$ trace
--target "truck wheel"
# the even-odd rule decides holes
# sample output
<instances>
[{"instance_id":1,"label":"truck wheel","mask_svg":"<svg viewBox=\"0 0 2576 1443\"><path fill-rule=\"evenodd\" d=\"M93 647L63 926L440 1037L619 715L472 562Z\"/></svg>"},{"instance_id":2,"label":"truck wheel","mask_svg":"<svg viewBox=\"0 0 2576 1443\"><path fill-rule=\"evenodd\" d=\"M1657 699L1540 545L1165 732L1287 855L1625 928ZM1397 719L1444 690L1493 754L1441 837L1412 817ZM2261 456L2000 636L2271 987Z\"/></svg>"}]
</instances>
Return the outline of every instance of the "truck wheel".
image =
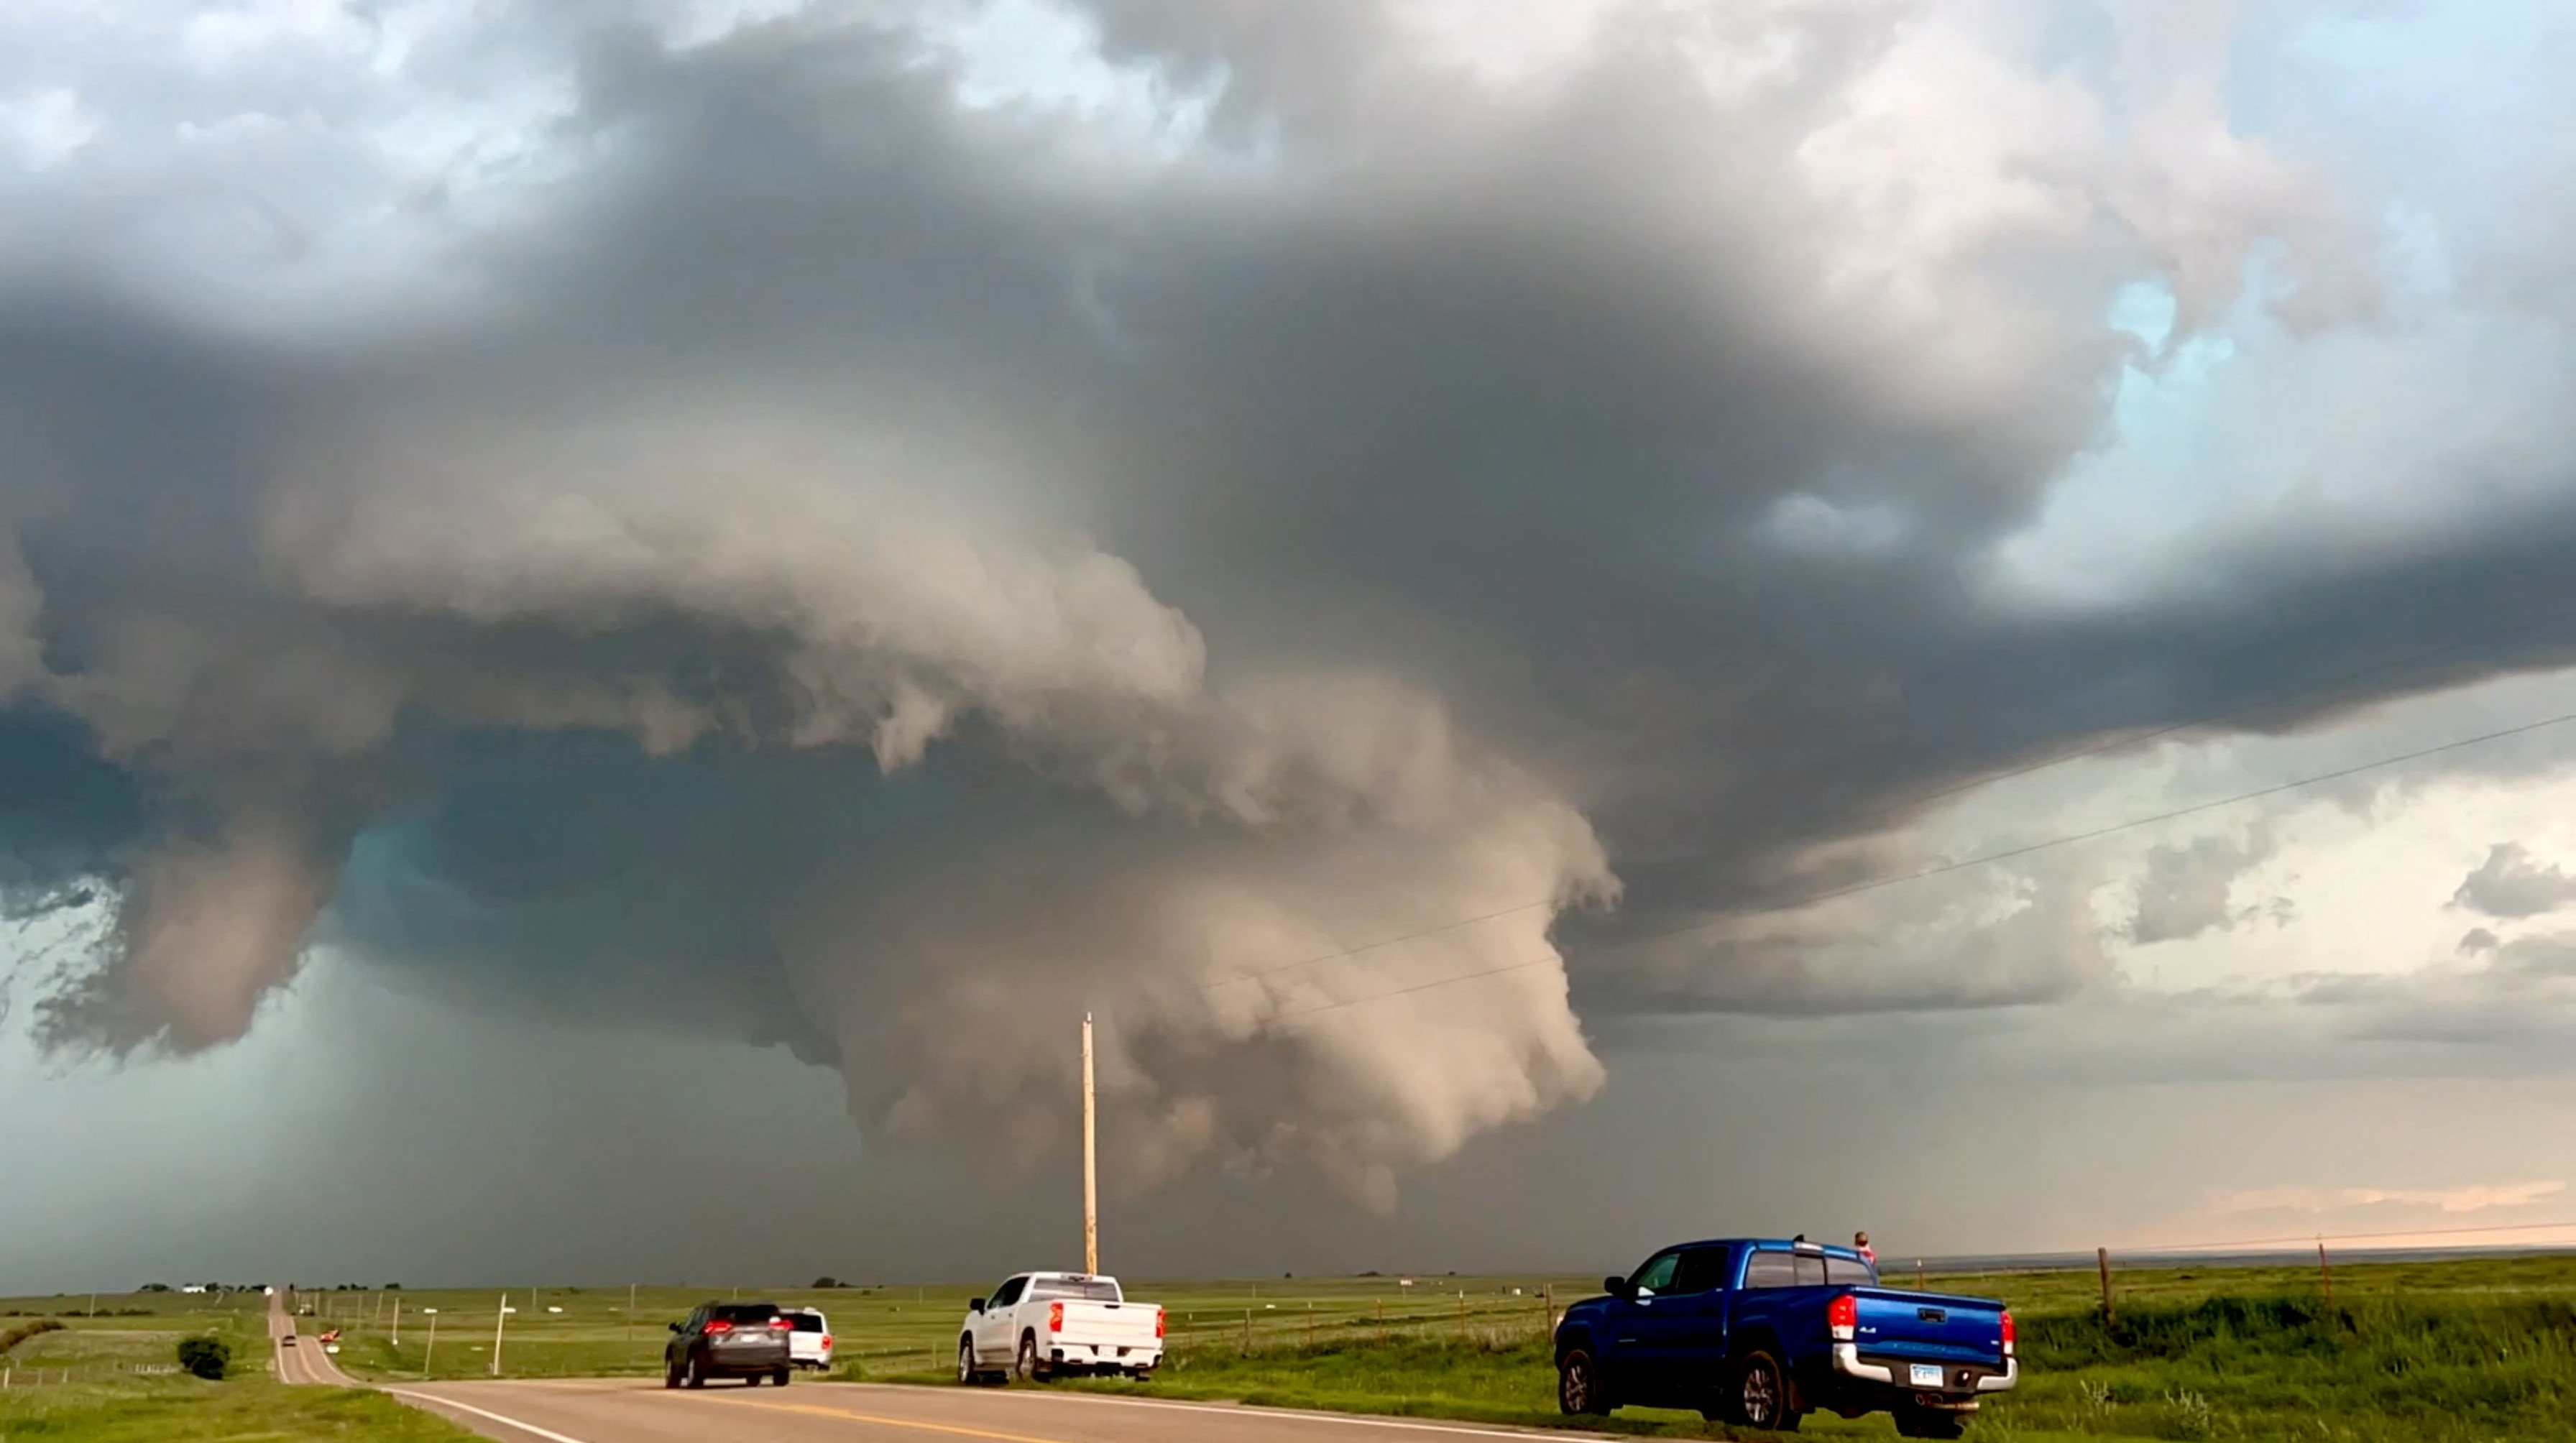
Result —
<instances>
[{"instance_id":1,"label":"truck wheel","mask_svg":"<svg viewBox=\"0 0 2576 1443\"><path fill-rule=\"evenodd\" d=\"M1558 1363L1560 1411L1567 1416L1607 1416L1614 1407L1603 1388L1597 1364L1587 1349L1575 1348L1567 1351Z\"/></svg>"},{"instance_id":2,"label":"truck wheel","mask_svg":"<svg viewBox=\"0 0 2576 1443\"><path fill-rule=\"evenodd\" d=\"M1048 1364L1040 1356L1034 1331L1023 1333L1020 1345L1017 1362L1017 1375L1022 1381L1035 1382L1048 1381L1051 1375Z\"/></svg>"},{"instance_id":3,"label":"truck wheel","mask_svg":"<svg viewBox=\"0 0 2576 1443\"><path fill-rule=\"evenodd\" d=\"M773 1372L772 1377L773 1386L784 1388L790 1384L791 1369L784 1367L780 1367Z\"/></svg>"},{"instance_id":4,"label":"truck wheel","mask_svg":"<svg viewBox=\"0 0 2576 1443\"><path fill-rule=\"evenodd\" d=\"M1965 1432L1966 1419L1958 1413L1942 1410L1914 1408L1896 1410L1894 1417L1896 1428L1900 1436L1910 1438L1948 1440L1960 1439Z\"/></svg>"},{"instance_id":5,"label":"truck wheel","mask_svg":"<svg viewBox=\"0 0 2576 1443\"><path fill-rule=\"evenodd\" d=\"M1786 1375L1776 1360L1766 1352L1757 1351L1748 1355L1738 1366L1734 1401L1736 1421L1753 1428L1777 1431L1794 1431L1800 1418L1790 1405Z\"/></svg>"},{"instance_id":6,"label":"truck wheel","mask_svg":"<svg viewBox=\"0 0 2576 1443\"><path fill-rule=\"evenodd\" d=\"M664 1375L664 1385L666 1389L677 1389L681 1384L681 1373L677 1363L666 1356Z\"/></svg>"},{"instance_id":7,"label":"truck wheel","mask_svg":"<svg viewBox=\"0 0 2576 1443\"><path fill-rule=\"evenodd\" d=\"M976 1358L971 1338L961 1337L957 1358L957 1380L960 1386L974 1386L980 1381Z\"/></svg>"}]
</instances>

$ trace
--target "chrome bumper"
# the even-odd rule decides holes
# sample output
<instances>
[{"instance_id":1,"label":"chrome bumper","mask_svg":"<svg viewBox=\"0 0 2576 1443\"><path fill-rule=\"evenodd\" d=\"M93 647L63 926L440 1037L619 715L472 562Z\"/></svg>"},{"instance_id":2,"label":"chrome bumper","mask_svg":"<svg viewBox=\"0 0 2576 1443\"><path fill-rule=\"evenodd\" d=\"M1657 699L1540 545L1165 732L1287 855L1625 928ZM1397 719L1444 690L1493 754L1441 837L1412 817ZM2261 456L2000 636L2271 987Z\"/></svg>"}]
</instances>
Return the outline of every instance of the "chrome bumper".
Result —
<instances>
[{"instance_id":1,"label":"chrome bumper","mask_svg":"<svg viewBox=\"0 0 2576 1443\"><path fill-rule=\"evenodd\" d=\"M1858 1380L1895 1386L1896 1381L1893 1369L1885 1365L1867 1363L1860 1360L1856 1343L1836 1343L1832 1351L1832 1366L1835 1372ZM2002 1374L1982 1376L1978 1379L1975 1391L1980 1394L2010 1390L2017 1384L2018 1357L2007 1356Z\"/></svg>"}]
</instances>

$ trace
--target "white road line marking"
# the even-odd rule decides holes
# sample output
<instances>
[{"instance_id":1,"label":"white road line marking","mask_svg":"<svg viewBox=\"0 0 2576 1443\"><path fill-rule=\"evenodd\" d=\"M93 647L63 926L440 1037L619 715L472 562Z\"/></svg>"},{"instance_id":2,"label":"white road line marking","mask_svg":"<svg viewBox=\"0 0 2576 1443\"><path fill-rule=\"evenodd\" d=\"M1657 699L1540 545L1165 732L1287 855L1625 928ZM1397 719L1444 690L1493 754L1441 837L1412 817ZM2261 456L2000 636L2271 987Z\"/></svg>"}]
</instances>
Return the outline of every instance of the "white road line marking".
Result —
<instances>
[{"instance_id":1,"label":"white road line marking","mask_svg":"<svg viewBox=\"0 0 2576 1443\"><path fill-rule=\"evenodd\" d=\"M472 1405L440 1396L399 1389L382 1390L396 1397L454 1408L525 1432L553 1443L585 1443L579 1439Z\"/></svg>"},{"instance_id":2,"label":"white road line marking","mask_svg":"<svg viewBox=\"0 0 2576 1443\"><path fill-rule=\"evenodd\" d=\"M1250 1405L1211 1405L1172 1400L1123 1398L1081 1393L1013 1393L986 1392L985 1397L1017 1397L1033 1400L1043 1397L1105 1405L1220 1414L1240 1418L1289 1419L1470 1437L1522 1439L1580 1439L1607 1435L1538 1428L1509 1430L1445 1424L1436 1421L1385 1417L1370 1417ZM901 1384L855 1385L913 1392L944 1392L949 1390Z\"/></svg>"}]
</instances>

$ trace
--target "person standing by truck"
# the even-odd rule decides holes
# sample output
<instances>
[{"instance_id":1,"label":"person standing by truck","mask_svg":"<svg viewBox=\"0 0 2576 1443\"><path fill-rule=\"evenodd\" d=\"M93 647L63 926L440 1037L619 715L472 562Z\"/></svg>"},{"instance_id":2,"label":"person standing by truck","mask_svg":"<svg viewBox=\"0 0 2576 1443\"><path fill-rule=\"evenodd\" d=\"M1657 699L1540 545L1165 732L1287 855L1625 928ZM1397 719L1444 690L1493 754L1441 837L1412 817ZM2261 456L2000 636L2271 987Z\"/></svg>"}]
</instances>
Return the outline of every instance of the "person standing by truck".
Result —
<instances>
[{"instance_id":1,"label":"person standing by truck","mask_svg":"<svg viewBox=\"0 0 2576 1443\"><path fill-rule=\"evenodd\" d=\"M1856 1231L1854 1242L1854 1250L1866 1261L1875 1267L1876 1257L1874 1250L1871 1246L1866 1231Z\"/></svg>"}]
</instances>

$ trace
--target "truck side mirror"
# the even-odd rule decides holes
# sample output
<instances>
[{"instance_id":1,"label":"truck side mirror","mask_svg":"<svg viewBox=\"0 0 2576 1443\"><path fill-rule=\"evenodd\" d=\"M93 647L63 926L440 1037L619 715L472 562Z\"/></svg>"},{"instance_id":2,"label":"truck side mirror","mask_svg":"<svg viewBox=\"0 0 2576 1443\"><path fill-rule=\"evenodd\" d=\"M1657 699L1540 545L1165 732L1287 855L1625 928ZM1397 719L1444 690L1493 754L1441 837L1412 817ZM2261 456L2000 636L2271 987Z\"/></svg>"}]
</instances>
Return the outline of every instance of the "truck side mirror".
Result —
<instances>
[{"instance_id":1,"label":"truck side mirror","mask_svg":"<svg viewBox=\"0 0 2576 1443\"><path fill-rule=\"evenodd\" d=\"M1603 1284L1605 1291L1613 1296L1626 1299L1635 1297L1635 1290L1628 1279L1614 1275L1605 1277Z\"/></svg>"},{"instance_id":2,"label":"truck side mirror","mask_svg":"<svg viewBox=\"0 0 2576 1443\"><path fill-rule=\"evenodd\" d=\"M970 1300L968 1305L970 1312L981 1314L985 1308L985 1299L979 1297Z\"/></svg>"},{"instance_id":3,"label":"truck side mirror","mask_svg":"<svg viewBox=\"0 0 2576 1443\"><path fill-rule=\"evenodd\" d=\"M681 1323L674 1321L667 1324L667 1327L670 1332L676 1334L682 1331Z\"/></svg>"}]
</instances>

